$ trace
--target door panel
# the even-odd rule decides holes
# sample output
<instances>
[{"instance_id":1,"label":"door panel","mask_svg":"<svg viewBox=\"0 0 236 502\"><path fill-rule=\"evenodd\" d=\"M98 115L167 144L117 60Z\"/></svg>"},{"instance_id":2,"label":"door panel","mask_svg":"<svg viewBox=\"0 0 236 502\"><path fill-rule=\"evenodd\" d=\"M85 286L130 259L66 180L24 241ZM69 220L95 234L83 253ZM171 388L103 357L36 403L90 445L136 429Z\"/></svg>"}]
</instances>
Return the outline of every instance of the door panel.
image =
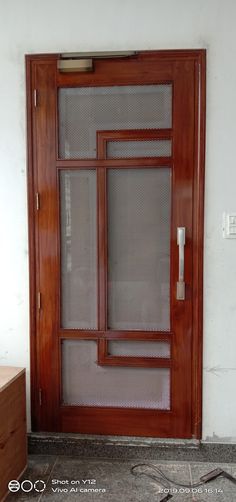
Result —
<instances>
[{"instance_id":1,"label":"door panel","mask_svg":"<svg viewBox=\"0 0 236 502\"><path fill-rule=\"evenodd\" d=\"M73 329L98 329L97 312L97 200L96 192L97 188L96 170L84 170L61 170L60 175L60 206L61 238L61 327Z\"/></svg>"},{"instance_id":2,"label":"door panel","mask_svg":"<svg viewBox=\"0 0 236 502\"><path fill-rule=\"evenodd\" d=\"M39 430L173 437L200 436L200 396L196 387L201 381L201 295L203 206L202 202L204 129L204 51L142 53L126 59L95 60L92 73L61 74L57 68L58 56L28 58L28 105L30 158L29 175L30 195L38 193L31 229L31 306L33 383L34 429ZM184 255L185 299L177 299L176 286L179 279L179 249L177 242L177 227L184 227L186 232ZM198 364L193 361L193 347Z\"/></svg>"},{"instance_id":3,"label":"door panel","mask_svg":"<svg viewBox=\"0 0 236 502\"><path fill-rule=\"evenodd\" d=\"M141 157L145 158L152 157L167 157L171 155L171 140L151 140L147 141L143 140L139 141L133 141L127 140L125 141L111 141L107 142L107 158L133 158Z\"/></svg>"},{"instance_id":4,"label":"door panel","mask_svg":"<svg viewBox=\"0 0 236 502\"><path fill-rule=\"evenodd\" d=\"M63 384L62 401L64 405L69 405L98 407L156 409L163 409L168 410L170 406L170 368L147 368L141 367L137 368L125 367L104 367L97 364L97 343L93 340L65 340L62 345L62 374Z\"/></svg>"},{"instance_id":5,"label":"door panel","mask_svg":"<svg viewBox=\"0 0 236 502\"><path fill-rule=\"evenodd\" d=\"M172 87L169 83L165 85L132 86L92 87L67 88L59 90L59 154L60 158L70 159L83 158L96 158L97 154L96 149L96 131L103 130L144 129L170 128L172 120Z\"/></svg>"},{"instance_id":6,"label":"door panel","mask_svg":"<svg viewBox=\"0 0 236 502\"><path fill-rule=\"evenodd\" d=\"M170 344L167 342L157 341L153 342L139 341L132 341L110 340L108 343L108 354L112 356L137 357L150 357L152 358L159 357L170 358Z\"/></svg>"},{"instance_id":7,"label":"door panel","mask_svg":"<svg viewBox=\"0 0 236 502\"><path fill-rule=\"evenodd\" d=\"M143 168L137 169L118 169L108 170L107 182L108 204L108 329L118 330L169 331L170 327L170 236L171 214L171 173L169 168Z\"/></svg>"}]
</instances>

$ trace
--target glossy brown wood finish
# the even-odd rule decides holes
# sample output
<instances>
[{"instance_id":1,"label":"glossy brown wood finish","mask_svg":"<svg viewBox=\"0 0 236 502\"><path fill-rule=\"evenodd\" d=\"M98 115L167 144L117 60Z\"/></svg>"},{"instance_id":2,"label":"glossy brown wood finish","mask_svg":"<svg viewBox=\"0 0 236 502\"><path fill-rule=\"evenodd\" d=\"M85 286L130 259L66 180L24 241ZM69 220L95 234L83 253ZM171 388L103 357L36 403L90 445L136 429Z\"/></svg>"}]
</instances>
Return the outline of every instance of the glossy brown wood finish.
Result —
<instances>
[{"instance_id":1,"label":"glossy brown wood finish","mask_svg":"<svg viewBox=\"0 0 236 502\"><path fill-rule=\"evenodd\" d=\"M98 364L108 366L121 366L126 367L124 366L143 367L172 367L172 361L170 358L152 357L154 358L148 357L143 357L145 356L140 357L116 356L109 355L108 349L109 339L107 338L99 339L97 340L98 346ZM170 346L171 344L171 338L170 340Z\"/></svg>"},{"instance_id":2,"label":"glossy brown wood finish","mask_svg":"<svg viewBox=\"0 0 236 502\"><path fill-rule=\"evenodd\" d=\"M83 339L87 338L94 339L119 339L136 340L134 339L141 340L170 340L173 333L172 332L138 331L105 331L91 330L89 331L73 329L59 329L58 333L61 338L74 339L74 338Z\"/></svg>"},{"instance_id":3,"label":"glossy brown wood finish","mask_svg":"<svg viewBox=\"0 0 236 502\"><path fill-rule=\"evenodd\" d=\"M157 157L155 158L140 158L118 159L108 159L100 160L102 159L94 160L57 160L56 165L58 169L65 169L67 168L72 169L76 169L83 168L81 169L101 168L114 168L118 167L119 169L123 168L127 168L127 162L129 162L129 168L148 167L161 167L165 166L169 167L171 163L171 157Z\"/></svg>"},{"instance_id":4,"label":"glossy brown wood finish","mask_svg":"<svg viewBox=\"0 0 236 502\"><path fill-rule=\"evenodd\" d=\"M142 130L117 130L101 131L97 131L97 156L98 160L107 158L107 141L128 141L133 140L138 141L142 140L171 139L172 137L172 129L153 129L151 130L147 129ZM166 157L163 157L164 162L166 162ZM170 159L170 157L167 158Z\"/></svg>"},{"instance_id":5,"label":"glossy brown wood finish","mask_svg":"<svg viewBox=\"0 0 236 502\"><path fill-rule=\"evenodd\" d=\"M94 61L94 69L93 73L57 73L57 86L61 88L66 87L74 87L83 86L90 87L94 86L137 85L145 82L145 84L166 83L171 82L175 63L174 61L170 61L166 62L162 60L162 64L158 67L149 60L142 59L138 55L131 58L121 59L115 59L111 60L107 59L101 60L98 59Z\"/></svg>"},{"instance_id":6,"label":"glossy brown wood finish","mask_svg":"<svg viewBox=\"0 0 236 502\"><path fill-rule=\"evenodd\" d=\"M59 56L27 57L28 76L29 190L29 205L33 204L35 191L40 191L42 206L39 214L29 212L30 230L31 312L32 345L31 356L33 373L32 377L34 413L33 427L37 430L55 430L109 434L123 434L166 437L200 437L201 429L202 317L203 182L204 165L205 89L205 51L145 51L125 60L95 60L93 74L60 74L55 67ZM172 166L172 188L173 194L171 252L172 256L171 275L171 310L172 314L171 333L151 332L126 332L106 331L106 273L107 268L106 245L106 203L105 172L107 168L135 168ZM172 158L126 159L101 159L104 155L105 135L99 143L99 159L83 160L67 160L57 159L56 130L56 103L57 87L65 87L163 83L172 82L174 87L173 126L173 154ZM98 339L98 357L100 361L123 365L123 358L111 357L106 354L107 339L155 339L172 340L172 359L163 361L171 367L172 376L171 391L171 411L124 409L120 408L64 407L59 406L60 361L59 347L62 338ZM55 173L61 169L92 168L96 168L98 173L99 273L99 331L63 330L59 327L59 303L58 286L59 282L58 197ZM177 301L175 288L177 279L178 251L176 244L176 226L185 226L187 230L186 253L186 302ZM41 86L40 106L35 111L32 106L32 88ZM38 315L36 307L36 293L39 287L42 292L42 309ZM39 385L43 391L42 407L37 406L37 393ZM126 363L140 365L140 358L126 358ZM143 365L152 365L150 358L144 358Z\"/></svg>"},{"instance_id":7,"label":"glossy brown wood finish","mask_svg":"<svg viewBox=\"0 0 236 502\"><path fill-rule=\"evenodd\" d=\"M105 168L98 168L97 171L98 212L98 280L98 287L99 291L98 298L98 315L99 317L98 322L98 326L99 330L106 330L106 322L107 300L107 233L106 226L107 228L106 213L106 172Z\"/></svg>"},{"instance_id":8,"label":"glossy brown wood finish","mask_svg":"<svg viewBox=\"0 0 236 502\"><path fill-rule=\"evenodd\" d=\"M58 307L57 285L59 280L58 262L57 209L57 203L58 197L55 164L56 141L55 114L56 102L55 79L55 62L48 60L37 62L32 62L33 68L32 90L37 89L38 106L34 108L33 117L34 157L34 165L35 175L34 190L40 194L40 210L35 213L36 266L35 303L37 305L39 293L41 297L41 304L36 310L37 378L38 387L36 391L38 395L37 420L38 426L41 430L58 430L59 382L59 362L57 333L58 329L58 321L57 317ZM41 403L39 397L39 390L41 397Z\"/></svg>"},{"instance_id":9,"label":"glossy brown wood finish","mask_svg":"<svg viewBox=\"0 0 236 502\"><path fill-rule=\"evenodd\" d=\"M67 406L60 409L61 427L61 432L76 432L85 433L89 430L91 434L116 435L127 435L151 437L156 437L157 426L159 432L159 436L164 438L175 437L176 431L173 421L173 414L168 411L140 409L116 408L111 408L71 407ZM177 436L180 438L186 436Z\"/></svg>"},{"instance_id":10,"label":"glossy brown wood finish","mask_svg":"<svg viewBox=\"0 0 236 502\"><path fill-rule=\"evenodd\" d=\"M171 360L167 358L150 358L142 356L143 357L132 357L120 356L122 357L117 356L113 357L111 356L98 357L98 358L98 364L102 366L110 366L131 367L135 367L158 368L167 368L172 367L173 364Z\"/></svg>"},{"instance_id":11,"label":"glossy brown wood finish","mask_svg":"<svg viewBox=\"0 0 236 502\"><path fill-rule=\"evenodd\" d=\"M185 431L186 437L191 437L191 401L192 397L191 380L191 353L192 305L193 300L192 293L192 221L193 217L192 208L193 152L194 130L194 94L189 90L194 88L194 61L183 61L176 63L174 81L173 127L173 168L172 191L173 195L172 206L172 252L173 258L172 267L171 310L171 325L174 332L172 350L173 363L174 367L172 373L172 404L176 414L175 421L175 426L177 430ZM176 284L178 280L178 260L177 227L186 227L185 262L185 273L186 293L184 302L176 299ZM181 128L177 125L181 123Z\"/></svg>"}]
</instances>

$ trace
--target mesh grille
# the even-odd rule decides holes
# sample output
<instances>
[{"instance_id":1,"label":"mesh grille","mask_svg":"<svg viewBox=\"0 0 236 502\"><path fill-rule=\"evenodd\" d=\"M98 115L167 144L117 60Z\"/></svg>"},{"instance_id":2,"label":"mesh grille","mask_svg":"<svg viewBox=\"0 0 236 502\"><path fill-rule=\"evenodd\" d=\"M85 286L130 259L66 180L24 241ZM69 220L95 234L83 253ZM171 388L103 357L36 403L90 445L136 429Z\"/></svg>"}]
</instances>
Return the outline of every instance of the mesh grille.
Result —
<instances>
[{"instance_id":1,"label":"mesh grille","mask_svg":"<svg viewBox=\"0 0 236 502\"><path fill-rule=\"evenodd\" d=\"M108 327L114 329L159 330L168 331L170 327L169 315L170 279L170 168L151 169L147 168L142 169L123 169L109 170L108 175L108 313Z\"/></svg>"},{"instance_id":2,"label":"mesh grille","mask_svg":"<svg viewBox=\"0 0 236 502\"><path fill-rule=\"evenodd\" d=\"M107 158L123 158L142 157L146 158L150 157L171 156L171 140L151 140L149 141L139 140L137 141L109 141L107 144Z\"/></svg>"},{"instance_id":3,"label":"mesh grille","mask_svg":"<svg viewBox=\"0 0 236 502\"><path fill-rule=\"evenodd\" d=\"M170 409L170 370L166 368L138 368L116 367L102 367L97 365L97 345L95 341L76 340L65 340L62 346L63 405L113 407L159 409Z\"/></svg>"},{"instance_id":4,"label":"mesh grille","mask_svg":"<svg viewBox=\"0 0 236 502\"><path fill-rule=\"evenodd\" d=\"M97 328L97 254L96 221L96 171L90 170L82 170L74 171L68 170L60 172L60 199L61 221L61 319L62 327L67 328L76 328L93 329Z\"/></svg>"},{"instance_id":5,"label":"mesh grille","mask_svg":"<svg viewBox=\"0 0 236 502\"><path fill-rule=\"evenodd\" d=\"M172 119L172 87L169 83L165 85L123 86L104 87L74 88L59 89L59 154L61 158L69 159L78 158L96 158L96 131L106 130L170 128Z\"/></svg>"},{"instance_id":6,"label":"mesh grille","mask_svg":"<svg viewBox=\"0 0 236 502\"><path fill-rule=\"evenodd\" d=\"M134 357L169 358L170 356L170 345L168 342L156 341L155 342L149 341L119 341L113 340L108 342L108 351L109 355L114 356Z\"/></svg>"}]
</instances>

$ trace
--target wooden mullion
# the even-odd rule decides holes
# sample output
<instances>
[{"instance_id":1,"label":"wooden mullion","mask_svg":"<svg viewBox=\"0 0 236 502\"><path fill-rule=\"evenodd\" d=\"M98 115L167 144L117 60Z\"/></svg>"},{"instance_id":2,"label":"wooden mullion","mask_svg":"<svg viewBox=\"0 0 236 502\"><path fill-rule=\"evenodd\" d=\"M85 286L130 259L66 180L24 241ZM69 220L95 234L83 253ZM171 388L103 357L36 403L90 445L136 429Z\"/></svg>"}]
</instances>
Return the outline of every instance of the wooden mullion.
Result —
<instances>
[{"instance_id":1,"label":"wooden mullion","mask_svg":"<svg viewBox=\"0 0 236 502\"><path fill-rule=\"evenodd\" d=\"M98 352L97 350L98 358L97 363L100 365L106 364L105 363L107 352L108 343L106 339L104 338L100 338L97 340L98 346Z\"/></svg>"},{"instance_id":2,"label":"wooden mullion","mask_svg":"<svg viewBox=\"0 0 236 502\"><path fill-rule=\"evenodd\" d=\"M111 340L118 339L123 340L121 339L128 340L165 340L170 341L173 334L172 332L144 331L120 331L110 330L105 333L104 332L104 337Z\"/></svg>"},{"instance_id":3,"label":"wooden mullion","mask_svg":"<svg viewBox=\"0 0 236 502\"><path fill-rule=\"evenodd\" d=\"M98 327L99 331L106 331L107 304L107 239L106 210L106 173L104 168L103 168L97 170L98 201L98 246Z\"/></svg>"},{"instance_id":4,"label":"wooden mullion","mask_svg":"<svg viewBox=\"0 0 236 502\"><path fill-rule=\"evenodd\" d=\"M107 322L107 217L106 184L106 171L103 167L97 170L98 213L98 226L97 230L98 234L98 329L106 332ZM99 338L97 339L97 352L98 362L105 355L106 347L106 343Z\"/></svg>"},{"instance_id":5,"label":"wooden mullion","mask_svg":"<svg viewBox=\"0 0 236 502\"><path fill-rule=\"evenodd\" d=\"M173 333L169 332L156 332L148 331L144 332L140 331L112 331L92 330L70 329L65 329L59 328L59 337L62 339L91 339L120 340L144 340L154 340L167 341L171 342L172 336L173 338Z\"/></svg>"},{"instance_id":6,"label":"wooden mullion","mask_svg":"<svg viewBox=\"0 0 236 502\"><path fill-rule=\"evenodd\" d=\"M101 332L100 332L96 330L75 330L66 329L64 330L59 330L59 335L58 335L61 340L66 339L83 340L87 339L88 340L96 340L101 337L100 336Z\"/></svg>"},{"instance_id":7,"label":"wooden mullion","mask_svg":"<svg viewBox=\"0 0 236 502\"><path fill-rule=\"evenodd\" d=\"M105 356L101 355L104 357L99 358L97 362L101 365L108 366L130 367L163 368L169 368L172 366L172 362L170 358L152 357L154 358L139 356L141 357L119 356Z\"/></svg>"},{"instance_id":8,"label":"wooden mullion","mask_svg":"<svg viewBox=\"0 0 236 502\"><path fill-rule=\"evenodd\" d=\"M106 138L104 138L100 131L97 131L96 134L97 155L97 159L100 160L104 160L106 157Z\"/></svg>"},{"instance_id":9,"label":"wooden mullion","mask_svg":"<svg viewBox=\"0 0 236 502\"><path fill-rule=\"evenodd\" d=\"M141 157L125 159L126 158L118 159L85 159L57 160L56 165L58 169L77 169L106 168L138 168L159 167L170 167L173 161L172 155L169 157L151 157L147 158L145 157Z\"/></svg>"},{"instance_id":10,"label":"wooden mullion","mask_svg":"<svg viewBox=\"0 0 236 502\"><path fill-rule=\"evenodd\" d=\"M173 136L173 130L170 128L164 128L156 129L129 129L111 130L107 130L97 131L97 136L107 141L128 140L126 141L133 140L141 141L146 140L171 139Z\"/></svg>"}]
</instances>

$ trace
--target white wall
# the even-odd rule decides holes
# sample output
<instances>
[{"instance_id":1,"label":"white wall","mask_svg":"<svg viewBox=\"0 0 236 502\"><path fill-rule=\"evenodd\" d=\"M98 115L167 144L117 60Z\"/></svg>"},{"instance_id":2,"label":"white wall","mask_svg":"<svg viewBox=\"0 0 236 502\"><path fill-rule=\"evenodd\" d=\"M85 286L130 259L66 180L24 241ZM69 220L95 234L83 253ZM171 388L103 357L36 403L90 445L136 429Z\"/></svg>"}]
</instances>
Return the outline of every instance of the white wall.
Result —
<instances>
[{"instance_id":1,"label":"white wall","mask_svg":"<svg viewBox=\"0 0 236 502\"><path fill-rule=\"evenodd\" d=\"M206 169L205 267L204 348L204 405L203 438L236 441L236 411L235 388L236 366L236 240L222 240L221 221L223 211L236 211L235 123L236 113L236 69L235 58L236 32L235 28L236 10L236 0L139 0L0 0L0 45L1 49L0 108L0 270L0 363L27 367L29 377L29 331L26 170L25 91L24 53L33 53L100 50L190 48L208 48L207 93L207 144Z\"/></svg>"}]
</instances>

